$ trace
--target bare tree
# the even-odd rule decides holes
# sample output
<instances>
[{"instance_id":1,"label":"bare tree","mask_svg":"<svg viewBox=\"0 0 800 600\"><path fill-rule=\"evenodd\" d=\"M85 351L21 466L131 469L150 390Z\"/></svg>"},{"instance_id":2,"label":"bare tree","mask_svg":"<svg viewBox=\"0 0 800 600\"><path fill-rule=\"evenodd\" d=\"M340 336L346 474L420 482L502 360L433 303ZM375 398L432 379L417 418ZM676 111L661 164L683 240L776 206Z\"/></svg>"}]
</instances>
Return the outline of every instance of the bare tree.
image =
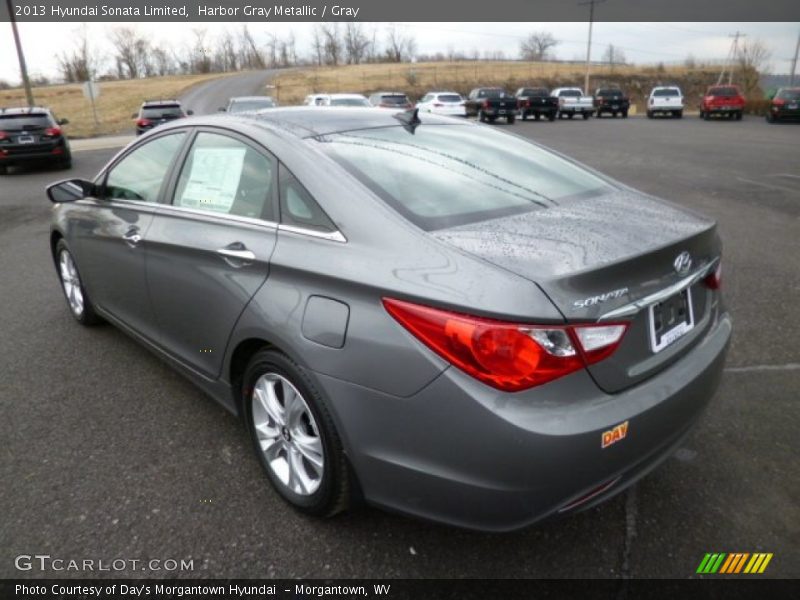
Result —
<instances>
[{"instance_id":1,"label":"bare tree","mask_svg":"<svg viewBox=\"0 0 800 600\"><path fill-rule=\"evenodd\" d=\"M266 68L266 61L264 56L258 47L248 28L247 24L243 24L240 31L239 40L240 68L247 69L262 69Z\"/></svg>"},{"instance_id":2,"label":"bare tree","mask_svg":"<svg viewBox=\"0 0 800 600\"><path fill-rule=\"evenodd\" d=\"M336 66L341 62L344 52L343 42L340 36L338 23L334 22L325 24L321 26L321 30L324 60L325 64Z\"/></svg>"},{"instance_id":3,"label":"bare tree","mask_svg":"<svg viewBox=\"0 0 800 600\"><path fill-rule=\"evenodd\" d=\"M314 60L318 66L321 66L323 62L324 50L323 36L319 26L315 26L313 30L312 39L312 48L314 56Z\"/></svg>"},{"instance_id":4,"label":"bare tree","mask_svg":"<svg viewBox=\"0 0 800 600\"><path fill-rule=\"evenodd\" d=\"M171 75L177 73L177 62L171 50L167 47L157 45L152 47L151 52L153 66L157 75L162 76Z\"/></svg>"},{"instance_id":5,"label":"bare tree","mask_svg":"<svg viewBox=\"0 0 800 600\"><path fill-rule=\"evenodd\" d=\"M738 72L737 77L745 95L750 96L755 94L759 89L759 82L761 72L768 69L768 62L771 54L765 45L759 40L751 40L742 44L736 58L736 62L738 66Z\"/></svg>"},{"instance_id":6,"label":"bare tree","mask_svg":"<svg viewBox=\"0 0 800 600\"><path fill-rule=\"evenodd\" d=\"M95 53L91 52L86 25L84 24L73 33L74 44L71 50L61 52L57 58L59 70L64 81L71 83L87 81L94 78L98 69L99 61Z\"/></svg>"},{"instance_id":7,"label":"bare tree","mask_svg":"<svg viewBox=\"0 0 800 600\"><path fill-rule=\"evenodd\" d=\"M609 44L606 49L602 57L602 61L608 64L613 68L616 65L622 65L626 64L626 57L622 49L611 44Z\"/></svg>"},{"instance_id":8,"label":"bare tree","mask_svg":"<svg viewBox=\"0 0 800 600\"><path fill-rule=\"evenodd\" d=\"M150 48L148 40L137 32L136 27L124 26L110 30L109 39L115 50L115 60L117 71L119 77L132 79L152 73L153 67L150 57Z\"/></svg>"},{"instance_id":9,"label":"bare tree","mask_svg":"<svg viewBox=\"0 0 800 600\"><path fill-rule=\"evenodd\" d=\"M547 60L550 56L550 50L557 46L559 42L550 32L542 31L531 33L528 37L523 40L520 45L520 55L523 60L530 61L542 61Z\"/></svg>"},{"instance_id":10,"label":"bare tree","mask_svg":"<svg viewBox=\"0 0 800 600\"><path fill-rule=\"evenodd\" d=\"M389 62L400 62L412 60L416 52L416 42L414 38L410 36L406 36L399 32L396 26L392 25L387 28L385 55Z\"/></svg>"},{"instance_id":11,"label":"bare tree","mask_svg":"<svg viewBox=\"0 0 800 600\"><path fill-rule=\"evenodd\" d=\"M345 61L349 64L360 64L365 59L370 40L364 31L363 26L357 23L352 22L348 22L345 27L344 38Z\"/></svg>"}]
</instances>

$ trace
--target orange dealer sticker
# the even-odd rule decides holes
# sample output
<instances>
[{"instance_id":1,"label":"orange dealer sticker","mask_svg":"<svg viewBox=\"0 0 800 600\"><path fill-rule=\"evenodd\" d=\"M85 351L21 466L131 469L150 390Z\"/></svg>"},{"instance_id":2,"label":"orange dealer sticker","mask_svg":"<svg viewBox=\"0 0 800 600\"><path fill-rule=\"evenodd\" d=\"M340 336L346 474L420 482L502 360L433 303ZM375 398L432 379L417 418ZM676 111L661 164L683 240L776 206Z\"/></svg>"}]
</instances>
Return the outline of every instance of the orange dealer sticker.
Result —
<instances>
[{"instance_id":1,"label":"orange dealer sticker","mask_svg":"<svg viewBox=\"0 0 800 600\"><path fill-rule=\"evenodd\" d=\"M605 448L625 438L627 433L629 422L625 421L602 434L601 447Z\"/></svg>"}]
</instances>

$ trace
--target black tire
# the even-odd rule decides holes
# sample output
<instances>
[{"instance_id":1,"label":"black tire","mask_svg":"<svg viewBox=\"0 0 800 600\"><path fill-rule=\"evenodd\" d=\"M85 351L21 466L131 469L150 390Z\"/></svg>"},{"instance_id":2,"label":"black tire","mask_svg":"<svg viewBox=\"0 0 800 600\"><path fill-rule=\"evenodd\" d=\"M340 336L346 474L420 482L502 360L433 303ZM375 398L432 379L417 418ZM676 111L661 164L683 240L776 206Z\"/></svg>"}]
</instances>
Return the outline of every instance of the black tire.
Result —
<instances>
[{"instance_id":1,"label":"black tire","mask_svg":"<svg viewBox=\"0 0 800 600\"><path fill-rule=\"evenodd\" d=\"M707 121L708 121L712 118L711 117L710 113L706 112L707 113L703 113L703 119Z\"/></svg>"},{"instance_id":2,"label":"black tire","mask_svg":"<svg viewBox=\"0 0 800 600\"><path fill-rule=\"evenodd\" d=\"M584 120L588 120L590 116L590 113L586 112L583 112L582 116Z\"/></svg>"},{"instance_id":3,"label":"black tire","mask_svg":"<svg viewBox=\"0 0 800 600\"><path fill-rule=\"evenodd\" d=\"M8 166L6 165L0 165L0 175L6 175L8 171Z\"/></svg>"},{"instance_id":4,"label":"black tire","mask_svg":"<svg viewBox=\"0 0 800 600\"><path fill-rule=\"evenodd\" d=\"M509 124L510 125L515 123L515 115L511 114L510 114L506 116L507 124Z\"/></svg>"},{"instance_id":5,"label":"black tire","mask_svg":"<svg viewBox=\"0 0 800 600\"><path fill-rule=\"evenodd\" d=\"M615 111L613 112L612 113L612 118L617 118L618 114L619 113Z\"/></svg>"},{"instance_id":6,"label":"black tire","mask_svg":"<svg viewBox=\"0 0 800 600\"><path fill-rule=\"evenodd\" d=\"M743 117L743 113L741 112L736 112L735 114L735 118L737 121L741 121Z\"/></svg>"},{"instance_id":7,"label":"black tire","mask_svg":"<svg viewBox=\"0 0 800 600\"><path fill-rule=\"evenodd\" d=\"M483 123L487 123L487 118L485 114L482 110L479 110L477 116L478 120Z\"/></svg>"},{"instance_id":8,"label":"black tire","mask_svg":"<svg viewBox=\"0 0 800 600\"><path fill-rule=\"evenodd\" d=\"M535 113L534 118L537 122L538 121L541 119L541 114L539 113Z\"/></svg>"},{"instance_id":9,"label":"black tire","mask_svg":"<svg viewBox=\"0 0 800 600\"><path fill-rule=\"evenodd\" d=\"M266 349L258 352L252 357L247 367L242 383L243 410L247 427L257 456L272 486L281 497L299 511L315 516L330 517L349 508L351 485L349 468L336 427L322 397L306 374L287 356L276 350ZM314 418L323 449L323 474L316 491L308 496L296 493L279 480L267 463L255 430L252 405L255 385L259 378L266 373L274 373L288 380L301 394Z\"/></svg>"},{"instance_id":10,"label":"black tire","mask_svg":"<svg viewBox=\"0 0 800 600\"><path fill-rule=\"evenodd\" d=\"M621 112L622 118L628 118L628 112L629 111L625 110Z\"/></svg>"},{"instance_id":11,"label":"black tire","mask_svg":"<svg viewBox=\"0 0 800 600\"><path fill-rule=\"evenodd\" d=\"M574 113L571 112L567 114L568 118L568 119L572 120L574 117Z\"/></svg>"},{"instance_id":12,"label":"black tire","mask_svg":"<svg viewBox=\"0 0 800 600\"><path fill-rule=\"evenodd\" d=\"M765 116L765 119L767 123L774 124L776 121L775 116L768 112Z\"/></svg>"},{"instance_id":13,"label":"black tire","mask_svg":"<svg viewBox=\"0 0 800 600\"><path fill-rule=\"evenodd\" d=\"M557 114L559 120L563 119L564 117L564 113L560 111Z\"/></svg>"},{"instance_id":14,"label":"black tire","mask_svg":"<svg viewBox=\"0 0 800 600\"><path fill-rule=\"evenodd\" d=\"M647 110L646 115L648 119L652 119L653 117L654 116L652 111L648 111Z\"/></svg>"},{"instance_id":15,"label":"black tire","mask_svg":"<svg viewBox=\"0 0 800 600\"><path fill-rule=\"evenodd\" d=\"M556 113L550 113L548 117L548 119L551 123L552 122L554 121L556 117Z\"/></svg>"},{"instance_id":16,"label":"black tire","mask_svg":"<svg viewBox=\"0 0 800 600\"><path fill-rule=\"evenodd\" d=\"M494 123L496 121L497 117L495 116L492 116L488 117L488 122L490 123Z\"/></svg>"},{"instance_id":17,"label":"black tire","mask_svg":"<svg viewBox=\"0 0 800 600\"><path fill-rule=\"evenodd\" d=\"M69 308L72 315L81 325L88 326L93 326L102 323L103 319L97 314L83 283L77 264L69 248L63 238L58 241L55 250L55 262L57 274ZM63 252L67 254L72 262L78 277L78 284L83 300L83 308L81 312L77 312L71 304L61 267L61 260Z\"/></svg>"},{"instance_id":18,"label":"black tire","mask_svg":"<svg viewBox=\"0 0 800 600\"><path fill-rule=\"evenodd\" d=\"M705 114L704 111L700 110L699 113L699 117L700 119L704 119Z\"/></svg>"},{"instance_id":19,"label":"black tire","mask_svg":"<svg viewBox=\"0 0 800 600\"><path fill-rule=\"evenodd\" d=\"M681 119L683 115L683 111L682 110L680 111L675 111L674 116L675 118L680 119Z\"/></svg>"}]
</instances>

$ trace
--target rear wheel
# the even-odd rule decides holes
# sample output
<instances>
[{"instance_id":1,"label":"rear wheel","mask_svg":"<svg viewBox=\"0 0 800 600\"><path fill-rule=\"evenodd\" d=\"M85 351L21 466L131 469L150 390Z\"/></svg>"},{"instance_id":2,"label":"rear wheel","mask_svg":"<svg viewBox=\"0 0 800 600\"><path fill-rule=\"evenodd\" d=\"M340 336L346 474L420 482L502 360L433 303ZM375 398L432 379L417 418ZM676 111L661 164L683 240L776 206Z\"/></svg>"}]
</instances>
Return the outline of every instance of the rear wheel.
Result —
<instances>
[{"instance_id":1,"label":"rear wheel","mask_svg":"<svg viewBox=\"0 0 800 600\"><path fill-rule=\"evenodd\" d=\"M582 116L584 120L588 120L590 116L590 113L586 112L584 112Z\"/></svg>"},{"instance_id":2,"label":"rear wheel","mask_svg":"<svg viewBox=\"0 0 800 600\"><path fill-rule=\"evenodd\" d=\"M742 120L743 114L741 111L735 113L735 119L738 121Z\"/></svg>"},{"instance_id":3,"label":"rear wheel","mask_svg":"<svg viewBox=\"0 0 800 600\"><path fill-rule=\"evenodd\" d=\"M765 116L765 120L769 123L775 123L776 121L775 116L768 112Z\"/></svg>"},{"instance_id":4,"label":"rear wheel","mask_svg":"<svg viewBox=\"0 0 800 600\"><path fill-rule=\"evenodd\" d=\"M620 114L622 114L622 118L628 118L628 112L629 111L625 110Z\"/></svg>"},{"instance_id":5,"label":"rear wheel","mask_svg":"<svg viewBox=\"0 0 800 600\"><path fill-rule=\"evenodd\" d=\"M707 121L710 120L711 116L710 113L706 112L703 115L703 119Z\"/></svg>"},{"instance_id":6,"label":"rear wheel","mask_svg":"<svg viewBox=\"0 0 800 600\"><path fill-rule=\"evenodd\" d=\"M506 118L508 124L514 124L515 122L515 115L513 114L509 114Z\"/></svg>"},{"instance_id":7,"label":"rear wheel","mask_svg":"<svg viewBox=\"0 0 800 600\"><path fill-rule=\"evenodd\" d=\"M674 116L674 117L679 119L682 118L683 114L683 111L681 110L679 111L675 111Z\"/></svg>"},{"instance_id":8,"label":"rear wheel","mask_svg":"<svg viewBox=\"0 0 800 600\"><path fill-rule=\"evenodd\" d=\"M485 123L487 120L487 118L485 114L482 110L479 110L478 113L478 120L481 122Z\"/></svg>"},{"instance_id":9,"label":"rear wheel","mask_svg":"<svg viewBox=\"0 0 800 600\"><path fill-rule=\"evenodd\" d=\"M276 350L262 350L252 357L245 373L242 392L246 421L256 453L273 487L288 502L300 511L317 516L331 516L346 509L349 505L350 491L349 472L342 445L333 421L320 395L303 371L289 358Z\"/></svg>"},{"instance_id":10,"label":"rear wheel","mask_svg":"<svg viewBox=\"0 0 800 600\"><path fill-rule=\"evenodd\" d=\"M6 175L8 171L8 169L7 165L0 165L0 175Z\"/></svg>"},{"instance_id":11,"label":"rear wheel","mask_svg":"<svg viewBox=\"0 0 800 600\"><path fill-rule=\"evenodd\" d=\"M550 113L548 117L548 120L552 122L553 121L555 120L556 116L556 114L554 113Z\"/></svg>"},{"instance_id":12,"label":"rear wheel","mask_svg":"<svg viewBox=\"0 0 800 600\"><path fill-rule=\"evenodd\" d=\"M648 110L646 113L647 118L652 119L653 117L653 112Z\"/></svg>"},{"instance_id":13,"label":"rear wheel","mask_svg":"<svg viewBox=\"0 0 800 600\"><path fill-rule=\"evenodd\" d=\"M534 118L537 121L539 121L541 117L542 116L538 113L535 113Z\"/></svg>"},{"instance_id":14,"label":"rear wheel","mask_svg":"<svg viewBox=\"0 0 800 600\"><path fill-rule=\"evenodd\" d=\"M68 305L72 314L77 321L85 326L91 326L99 323L103 320L98 316L81 280L80 275L72 255L65 241L61 238L56 247L56 254L57 270Z\"/></svg>"},{"instance_id":15,"label":"rear wheel","mask_svg":"<svg viewBox=\"0 0 800 600\"><path fill-rule=\"evenodd\" d=\"M522 109L519 113L519 117L524 121L527 120L527 113L523 110Z\"/></svg>"},{"instance_id":16,"label":"rear wheel","mask_svg":"<svg viewBox=\"0 0 800 600\"><path fill-rule=\"evenodd\" d=\"M567 114L569 120L573 119L574 115L575 114L571 112Z\"/></svg>"}]
</instances>

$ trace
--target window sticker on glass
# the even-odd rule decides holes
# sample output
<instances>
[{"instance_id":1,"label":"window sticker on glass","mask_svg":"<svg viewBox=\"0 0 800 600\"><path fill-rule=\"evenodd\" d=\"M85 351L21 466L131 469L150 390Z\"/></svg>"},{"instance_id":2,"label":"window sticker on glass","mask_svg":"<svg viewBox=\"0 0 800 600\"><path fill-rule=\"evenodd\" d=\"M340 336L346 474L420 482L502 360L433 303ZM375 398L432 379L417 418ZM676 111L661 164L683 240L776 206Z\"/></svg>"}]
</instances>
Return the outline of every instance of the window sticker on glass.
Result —
<instances>
[{"instance_id":1,"label":"window sticker on glass","mask_svg":"<svg viewBox=\"0 0 800 600\"><path fill-rule=\"evenodd\" d=\"M236 195L243 167L246 148L198 148L194 148L190 177L180 199L179 205L189 207L226 213L230 212Z\"/></svg>"}]
</instances>

